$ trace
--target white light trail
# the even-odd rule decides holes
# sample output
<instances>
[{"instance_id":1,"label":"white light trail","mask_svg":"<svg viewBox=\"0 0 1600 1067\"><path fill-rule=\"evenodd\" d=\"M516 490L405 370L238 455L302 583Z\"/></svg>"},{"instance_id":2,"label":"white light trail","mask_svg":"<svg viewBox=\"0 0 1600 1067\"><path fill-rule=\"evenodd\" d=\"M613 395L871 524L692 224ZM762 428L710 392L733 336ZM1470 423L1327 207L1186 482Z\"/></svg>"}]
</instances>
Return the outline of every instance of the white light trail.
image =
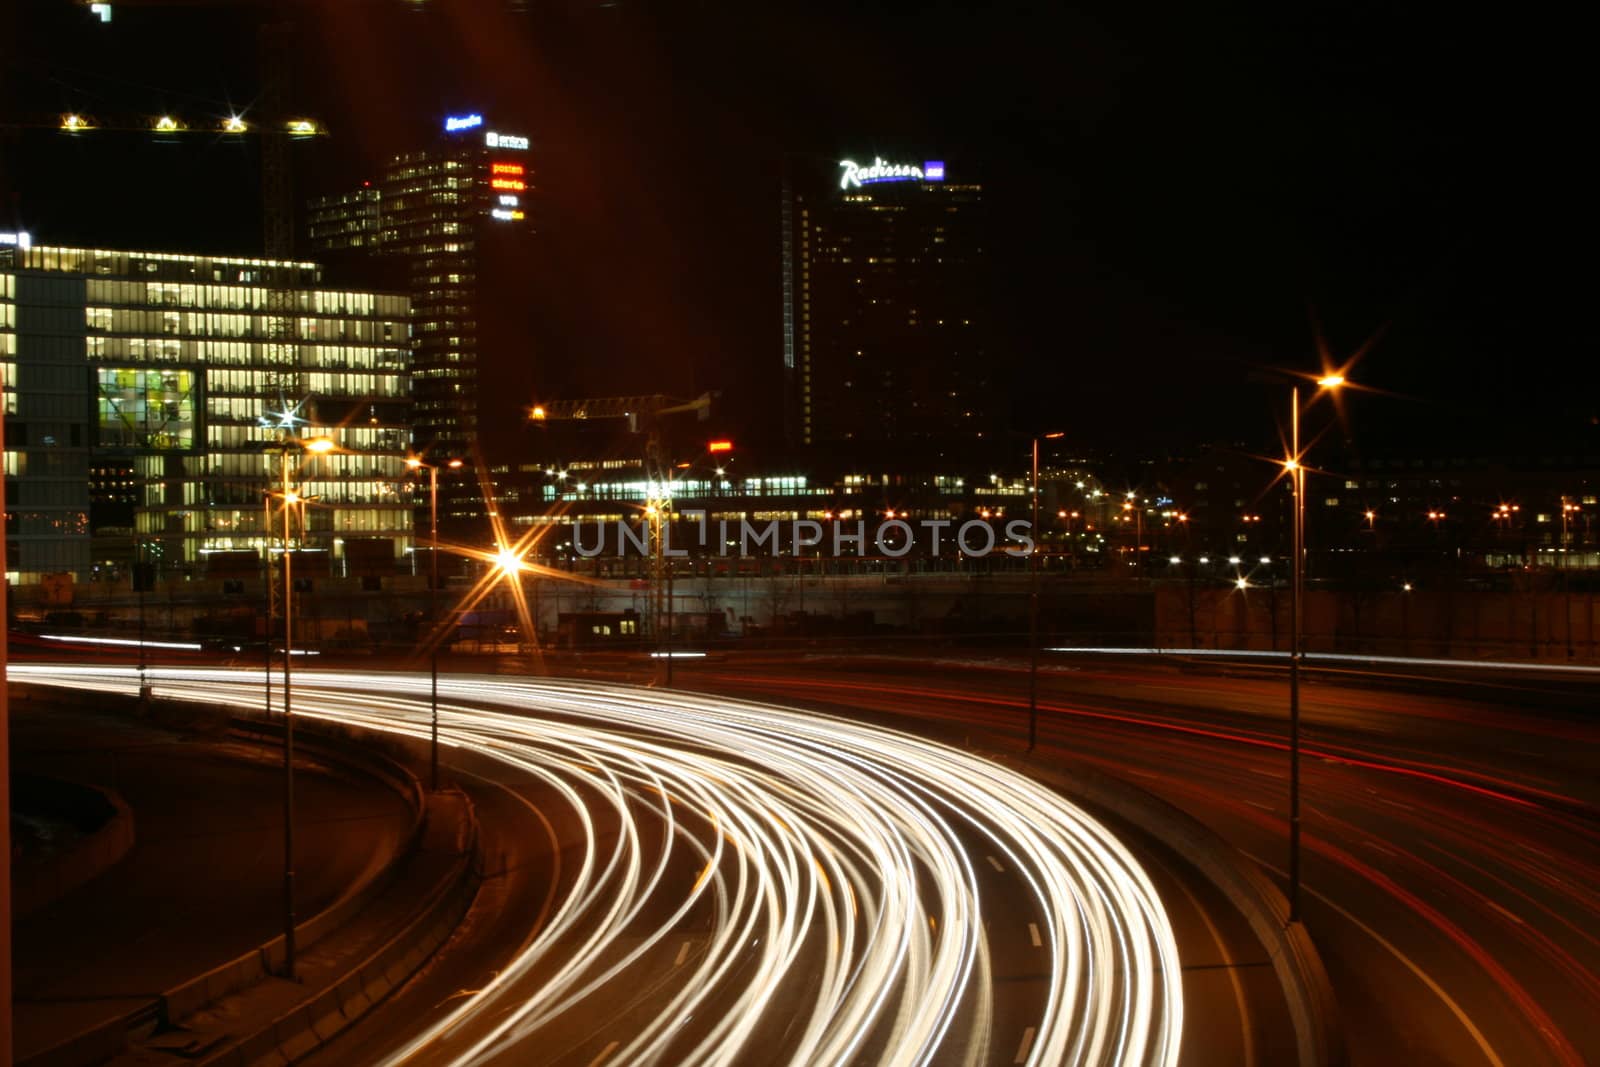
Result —
<instances>
[{"instance_id":1,"label":"white light trail","mask_svg":"<svg viewBox=\"0 0 1600 1067\"><path fill-rule=\"evenodd\" d=\"M1482 660L1341 653L1316 652L1303 654L1302 661L1311 665L1318 662L1432 667L1583 674L1600 674L1600 667L1563 663L1559 664L1501 660ZM1045 652L1082 655L1213 657L1217 658L1265 659L1287 662L1290 656L1287 651L1236 649L1079 646L1075 647L1046 647Z\"/></svg>"},{"instance_id":2,"label":"white light trail","mask_svg":"<svg viewBox=\"0 0 1600 1067\"><path fill-rule=\"evenodd\" d=\"M552 914L497 975L390 1055L385 1064L476 1064L570 1051L547 1044L572 1019L616 1063L969 1064L1175 1065L1184 1021L1181 976L1173 932L1155 890L1135 859L1110 833L1070 802L1023 776L970 754L906 734L828 716L718 697L558 679L441 678L440 745L514 768L582 839L562 844L577 863ZM405 674L304 672L296 676L296 714L420 738L428 735L427 679ZM991 978L992 938L1042 969L1029 1037L996 1031L994 1006L1003 994ZM158 697L259 705L261 672L166 668L146 673ZM12 665L15 680L134 693L139 673L131 669Z\"/></svg>"}]
</instances>

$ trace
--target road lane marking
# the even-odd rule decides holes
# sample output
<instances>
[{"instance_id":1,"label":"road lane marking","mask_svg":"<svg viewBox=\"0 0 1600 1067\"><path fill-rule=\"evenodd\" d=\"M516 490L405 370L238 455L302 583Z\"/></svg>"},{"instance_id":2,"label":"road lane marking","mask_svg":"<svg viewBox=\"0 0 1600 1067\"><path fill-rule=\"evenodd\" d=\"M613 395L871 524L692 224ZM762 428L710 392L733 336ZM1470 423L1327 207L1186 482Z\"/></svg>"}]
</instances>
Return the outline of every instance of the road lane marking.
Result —
<instances>
[{"instance_id":1,"label":"road lane marking","mask_svg":"<svg viewBox=\"0 0 1600 1067\"><path fill-rule=\"evenodd\" d=\"M1375 930L1325 895L1310 887L1302 885L1302 890L1314 896L1359 928L1393 956L1425 984L1454 1015L1493 1067L1505 1067L1504 1063L1465 1011L1428 973ZM1286 873L1250 853L1243 853L1263 869L1281 878L1287 878Z\"/></svg>"},{"instance_id":2,"label":"road lane marking","mask_svg":"<svg viewBox=\"0 0 1600 1067\"><path fill-rule=\"evenodd\" d=\"M1036 1035L1036 1027L1027 1027L1024 1032L1013 1063L1018 1064L1025 1063Z\"/></svg>"},{"instance_id":3,"label":"road lane marking","mask_svg":"<svg viewBox=\"0 0 1600 1067\"><path fill-rule=\"evenodd\" d=\"M1038 926L1034 923L1028 923L1031 942L1034 947L1042 947L1042 938Z\"/></svg>"},{"instance_id":4,"label":"road lane marking","mask_svg":"<svg viewBox=\"0 0 1600 1067\"><path fill-rule=\"evenodd\" d=\"M681 946L674 962L674 966L681 966L687 957L691 947L691 941L685 940Z\"/></svg>"},{"instance_id":5,"label":"road lane marking","mask_svg":"<svg viewBox=\"0 0 1600 1067\"><path fill-rule=\"evenodd\" d=\"M1187 899L1206 929L1222 960L1222 968L1226 970L1232 988L1239 1021L1243 1056L1243 1067L1255 1067L1256 1057L1253 1029L1248 1002L1238 968L1252 964L1242 964L1235 960L1211 916L1185 882L1175 874L1165 864L1155 861L1175 883Z\"/></svg>"},{"instance_id":6,"label":"road lane marking","mask_svg":"<svg viewBox=\"0 0 1600 1067\"><path fill-rule=\"evenodd\" d=\"M993 856L991 855L987 857L988 861L995 870L1003 873L1005 869L999 861Z\"/></svg>"},{"instance_id":7,"label":"road lane marking","mask_svg":"<svg viewBox=\"0 0 1600 1067\"><path fill-rule=\"evenodd\" d=\"M613 1040L593 1059L589 1062L588 1067L596 1067L609 1057L611 1053L619 1047L620 1041Z\"/></svg>"}]
</instances>

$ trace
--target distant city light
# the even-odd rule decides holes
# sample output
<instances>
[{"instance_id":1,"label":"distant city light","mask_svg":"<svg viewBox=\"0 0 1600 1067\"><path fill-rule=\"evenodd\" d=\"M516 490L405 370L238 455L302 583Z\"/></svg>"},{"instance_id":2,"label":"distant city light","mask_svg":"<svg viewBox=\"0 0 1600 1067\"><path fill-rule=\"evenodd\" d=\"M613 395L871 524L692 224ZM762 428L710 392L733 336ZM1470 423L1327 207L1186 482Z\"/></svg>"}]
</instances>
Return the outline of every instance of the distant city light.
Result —
<instances>
[{"instance_id":1,"label":"distant city light","mask_svg":"<svg viewBox=\"0 0 1600 1067\"><path fill-rule=\"evenodd\" d=\"M112 20L112 4L105 2L95 2L89 4L89 8L92 13L98 17L102 24L109 24Z\"/></svg>"},{"instance_id":2,"label":"distant city light","mask_svg":"<svg viewBox=\"0 0 1600 1067\"><path fill-rule=\"evenodd\" d=\"M157 118L154 123L154 130L166 132L177 131L180 127L176 119L172 116L164 115Z\"/></svg>"},{"instance_id":3,"label":"distant city light","mask_svg":"<svg viewBox=\"0 0 1600 1067\"><path fill-rule=\"evenodd\" d=\"M221 131L227 133L240 133L247 132L247 126L242 119L237 116L231 116L221 122Z\"/></svg>"}]
</instances>

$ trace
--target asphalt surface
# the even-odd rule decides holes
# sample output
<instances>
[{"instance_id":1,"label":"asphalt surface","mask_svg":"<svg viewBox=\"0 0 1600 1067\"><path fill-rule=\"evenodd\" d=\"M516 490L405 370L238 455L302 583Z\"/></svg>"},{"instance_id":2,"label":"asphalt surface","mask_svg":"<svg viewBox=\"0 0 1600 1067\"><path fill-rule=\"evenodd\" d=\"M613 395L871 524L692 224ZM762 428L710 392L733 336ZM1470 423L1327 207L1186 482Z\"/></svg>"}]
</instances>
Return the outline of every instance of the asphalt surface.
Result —
<instances>
[{"instance_id":1,"label":"asphalt surface","mask_svg":"<svg viewBox=\"0 0 1600 1067\"><path fill-rule=\"evenodd\" d=\"M120 716L19 701L11 707L13 757L32 773L99 785L119 793L133 812L137 842L127 856L110 870L14 925L16 1052L20 1060L89 1026L143 1007L163 991L227 961L276 936L282 928L282 765L278 750L178 733ZM402 797L375 782L349 780L305 759L297 762L297 910L302 920L324 909L377 869L402 845L411 815Z\"/></svg>"},{"instance_id":2,"label":"asphalt surface","mask_svg":"<svg viewBox=\"0 0 1600 1067\"><path fill-rule=\"evenodd\" d=\"M1600 1062L1600 765L1600 726L1583 686L1479 677L1467 683L1316 675L1303 688L1304 919L1321 951L1339 997L1353 1063L1358 1065L1581 1064ZM1286 686L1281 672L1246 671L1245 676L1135 663L1054 660L1040 678L1040 753L1082 763L1140 785L1198 817L1280 879L1285 878L1287 797ZM905 662L818 657L802 662L679 665L678 685L880 717L960 736L975 746L1015 751L1026 739L1026 673L1014 664Z\"/></svg>"},{"instance_id":3,"label":"asphalt surface","mask_svg":"<svg viewBox=\"0 0 1600 1067\"><path fill-rule=\"evenodd\" d=\"M1030 779L959 751L845 721L659 690L500 679L452 679L441 686L447 748L519 770L548 791L530 811L552 824L542 839L547 869L532 876L557 892L515 896L552 901L497 975L477 970L441 1023L409 1014L410 1062L666 1062L875 1061L920 1049L940 1063L1175 1063L1183 1030L1182 964L1160 895L1118 838ZM417 676L300 674L296 713L422 738L428 707ZM206 700L253 699L254 681L235 672L153 672L156 696ZM52 674L66 684L97 684L87 671L77 668ZM131 671L102 675L111 686L129 684ZM333 1054L351 1063L359 1053L336 1042Z\"/></svg>"},{"instance_id":4,"label":"asphalt surface","mask_svg":"<svg viewBox=\"0 0 1600 1067\"><path fill-rule=\"evenodd\" d=\"M1354 670L1313 673L1304 687L1305 917L1339 994L1353 1064L1579 1064L1600 1062L1600 861L1600 738L1586 684L1465 672L1434 678ZM1162 663L1047 657L1040 688L1041 754L1126 779L1184 808L1281 879L1286 863L1286 686L1280 670L1180 669ZM677 664L676 685L823 709L908 727L984 751L1017 752L1026 736L1026 677L1015 664L789 656ZM561 879L511 851L502 891L507 910L480 914L445 955L482 982L497 953L492 943L537 926ZM418 1013L477 988L440 965L407 990ZM1240 1017L1200 1008L1185 1030L1184 1061L1242 1024ZM1161 887L1190 964L1195 939L1170 887ZM1256 1044L1256 1063L1288 1062L1265 1044ZM650 674L636 666L599 674L645 680ZM1238 1053L1213 1051L1214 1062L1246 1062L1243 1040ZM381 1054L384 1038L346 1047ZM1154 877L1160 878L1161 858L1141 850ZM568 1050L573 1063L590 1047L604 1054L604 1043ZM1197 1052L1189 1038L1208 1034Z\"/></svg>"}]
</instances>

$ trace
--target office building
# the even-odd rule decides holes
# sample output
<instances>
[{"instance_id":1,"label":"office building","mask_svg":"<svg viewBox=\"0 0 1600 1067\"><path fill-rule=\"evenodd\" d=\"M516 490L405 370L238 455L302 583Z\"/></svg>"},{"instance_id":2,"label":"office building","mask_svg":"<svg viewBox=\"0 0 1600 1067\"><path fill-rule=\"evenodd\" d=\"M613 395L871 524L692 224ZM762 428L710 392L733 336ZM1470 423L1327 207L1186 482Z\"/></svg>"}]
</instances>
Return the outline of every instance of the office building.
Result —
<instances>
[{"instance_id":1,"label":"office building","mask_svg":"<svg viewBox=\"0 0 1600 1067\"><path fill-rule=\"evenodd\" d=\"M295 480L300 492L316 498L306 512L305 539L339 558L353 540L400 557L410 546L412 506L404 490L410 407L407 297L327 287L314 263L48 246L0 239L0 370L4 375L7 570L12 582L35 583L44 575L69 573L86 582L101 568L120 572L137 557L167 576L202 576L212 553L267 552L278 534L266 528L265 494L279 485L278 433L262 425L263 415L296 404L312 432L335 437L339 452L307 459Z\"/></svg>"},{"instance_id":2,"label":"office building","mask_svg":"<svg viewBox=\"0 0 1600 1067\"><path fill-rule=\"evenodd\" d=\"M431 144L394 155L380 173L355 190L313 200L309 212L311 246L367 282L400 275L410 295L414 397L411 447L430 458L480 460L440 479L440 519L444 529L459 538L480 530L486 509L474 468L507 462L505 445L495 435L520 425L532 391L528 384L530 300L520 283L533 229L527 200L533 182L528 137L502 132L478 113L448 117Z\"/></svg>"},{"instance_id":3,"label":"office building","mask_svg":"<svg viewBox=\"0 0 1600 1067\"><path fill-rule=\"evenodd\" d=\"M783 350L787 435L792 445L901 447L912 448L974 440L994 433L999 422L996 360L991 337L982 186L953 163L865 155L844 160L790 160L783 197Z\"/></svg>"}]
</instances>

